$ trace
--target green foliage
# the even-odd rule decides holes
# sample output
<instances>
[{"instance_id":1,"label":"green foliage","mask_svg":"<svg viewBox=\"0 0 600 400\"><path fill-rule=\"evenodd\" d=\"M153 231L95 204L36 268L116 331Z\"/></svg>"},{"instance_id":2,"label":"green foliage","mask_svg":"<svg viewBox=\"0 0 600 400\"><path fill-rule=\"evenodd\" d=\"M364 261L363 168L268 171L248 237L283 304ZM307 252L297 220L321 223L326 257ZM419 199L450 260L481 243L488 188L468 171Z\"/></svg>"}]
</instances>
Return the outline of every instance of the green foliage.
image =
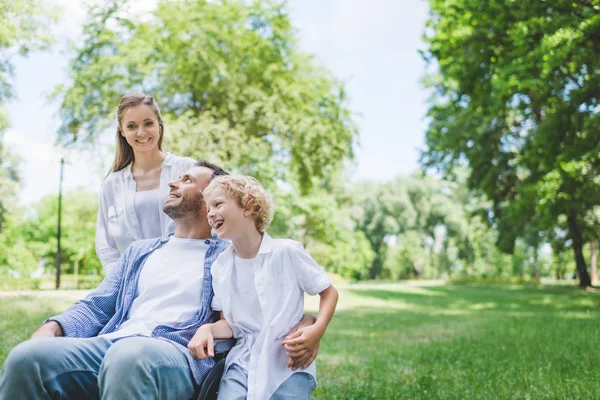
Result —
<instances>
[{"instance_id":1,"label":"green foliage","mask_svg":"<svg viewBox=\"0 0 600 400\"><path fill-rule=\"evenodd\" d=\"M39 0L0 0L0 105L13 98L14 94L12 83L14 72L13 62L16 55L26 56L30 51L42 49L54 40L49 30L58 16L58 10L55 6ZM4 145L4 134L10 124L9 117L4 107L0 107L0 189L0 231L2 231L3 225L7 212L14 208L16 200L15 196L18 189L19 180L18 166L21 159Z\"/></svg>"},{"instance_id":2,"label":"green foliage","mask_svg":"<svg viewBox=\"0 0 600 400\"><path fill-rule=\"evenodd\" d=\"M16 275L26 278L37 269L39 262L51 271L55 270L58 201L56 196L48 195L35 204L26 212L14 213L8 221L5 228L0 234L0 247L7 250L0 255L0 276ZM102 270L101 265L96 256L94 244L96 217L98 202L97 195L80 189L64 193L61 239L62 259L62 272L67 273L72 273L76 262L79 267L79 274L99 274Z\"/></svg>"},{"instance_id":3,"label":"green foliage","mask_svg":"<svg viewBox=\"0 0 600 400\"><path fill-rule=\"evenodd\" d=\"M59 11L57 7L49 2L38 0L0 0L0 104L12 98L14 94L11 81L14 73L13 63L15 55L27 55L30 51L43 49L55 39L49 30L57 19Z\"/></svg>"},{"instance_id":4,"label":"green foliage","mask_svg":"<svg viewBox=\"0 0 600 400\"><path fill-rule=\"evenodd\" d=\"M310 189L314 178L323 178L340 168L343 161L352 156L352 149L357 133L347 102L343 86L308 56L298 51L296 35L283 4L268 2L186 0L177 2L161 1L150 17L143 20L126 19L120 11L123 1L110 3L108 7L92 9L90 21L85 25L83 45L77 48L70 65L70 84L57 88L56 94L61 98L62 136L64 140L93 141L98 133L111 122L119 97L135 89L156 96L168 121L166 137L167 147L180 154L208 158L233 169L252 174L262 181L283 178L299 187L304 196Z\"/></svg>"},{"instance_id":5,"label":"green foliage","mask_svg":"<svg viewBox=\"0 0 600 400\"><path fill-rule=\"evenodd\" d=\"M268 2L186 0L159 2L156 10L146 18L131 19L124 16L128 1L112 1L105 7L92 7L81 45L75 49L70 64L69 84L57 88L55 94L61 101L61 141L68 142L74 140L81 145L95 141L98 133L112 123L116 105L123 94L136 90L156 96L165 120L165 149L176 154L211 160L225 166L229 171L253 175L273 192L277 206L275 220L271 232L276 236L291 237L316 250L325 267L344 272L348 276L363 276L359 270L369 263L372 256L362 237L339 211L340 197L326 195L322 189L342 168L343 162L353 157L352 149L357 137L357 130L348 106L343 85L309 56L298 50L296 35L284 4ZM360 256L342 268L348 249L360 250Z\"/></svg>"},{"instance_id":6,"label":"green foliage","mask_svg":"<svg viewBox=\"0 0 600 400\"><path fill-rule=\"evenodd\" d=\"M3 144L4 134L9 125L9 118L5 108L0 106L0 188L3 188L0 192L0 232L2 231L7 212L14 208L16 204L16 194L19 186L20 176L18 167L19 167L20 158L7 147Z\"/></svg>"},{"instance_id":7,"label":"green foliage","mask_svg":"<svg viewBox=\"0 0 600 400\"><path fill-rule=\"evenodd\" d=\"M0 233L0 249L3 249L0 253L0 277L4 280L17 277L26 279L36 270L39 259L24 236L25 232L25 226L19 213L14 213L9 216L5 222L3 229Z\"/></svg>"},{"instance_id":8,"label":"green foliage","mask_svg":"<svg viewBox=\"0 0 600 400\"><path fill-rule=\"evenodd\" d=\"M430 85L435 89L428 114L430 122L426 137L427 150L422 158L426 166L435 166L449 176L454 168L468 163L470 170L468 185L485 193L493 203L493 219L498 228L498 243L504 251L512 252L516 239L538 237L533 241L526 239L535 247L540 233L549 234L564 216L570 239L568 246L573 248L582 286L590 285L581 248L594 229L586 225L585 216L600 203L600 186L597 181L600 165L597 127L599 122L597 89L600 77L596 72L600 66L599 51L600 20L597 1L581 2L535 2L523 8L510 2L495 0L486 2L430 0L431 15L425 37L429 47L424 57L439 68L439 76L430 78Z\"/></svg>"}]
</instances>

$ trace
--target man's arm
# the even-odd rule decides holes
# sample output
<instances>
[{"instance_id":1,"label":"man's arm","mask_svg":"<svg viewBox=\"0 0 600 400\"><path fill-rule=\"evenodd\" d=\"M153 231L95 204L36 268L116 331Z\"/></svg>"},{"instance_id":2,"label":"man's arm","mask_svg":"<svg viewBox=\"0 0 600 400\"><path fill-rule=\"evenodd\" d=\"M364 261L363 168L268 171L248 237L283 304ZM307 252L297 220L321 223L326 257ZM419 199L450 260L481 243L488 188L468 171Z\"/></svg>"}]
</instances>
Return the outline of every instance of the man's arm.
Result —
<instances>
[{"instance_id":1,"label":"man's arm","mask_svg":"<svg viewBox=\"0 0 600 400\"><path fill-rule=\"evenodd\" d=\"M34 334L32 338L52 336L57 336L78 337L83 338L96 336L111 318L115 314L117 298L121 287L121 281L127 265L131 262L130 258L132 245L130 246L120 258L117 264L94 291L89 294L83 299L76 302L63 313L49 318Z\"/></svg>"},{"instance_id":2,"label":"man's arm","mask_svg":"<svg viewBox=\"0 0 600 400\"><path fill-rule=\"evenodd\" d=\"M338 293L334 286L331 285L327 288L319 293L320 299L319 315L315 323L309 326L297 329L296 332L289 334L282 343L288 352L288 354L292 359L292 369L294 370L300 367L306 368L316 357L316 353L320 344L320 340L325 333L327 327L333 315L338 299ZM297 363L296 360L303 360L306 359L304 363ZM313 352L315 357L308 357L308 355L312 356Z\"/></svg>"},{"instance_id":3,"label":"man's arm","mask_svg":"<svg viewBox=\"0 0 600 400\"><path fill-rule=\"evenodd\" d=\"M287 367L294 370L304 365L309 365L316 359L320 345L319 341L312 351L296 350L292 345L284 345L287 351L289 357ZM316 322L316 318L312 315L308 314L304 314L300 322L293 327L286 337L285 340L291 339L293 334L302 329L312 325Z\"/></svg>"},{"instance_id":4,"label":"man's arm","mask_svg":"<svg viewBox=\"0 0 600 400\"><path fill-rule=\"evenodd\" d=\"M32 335L30 339L34 339L48 337L53 337L64 336L63 330L59 323L55 321L49 321L40 326Z\"/></svg>"}]
</instances>

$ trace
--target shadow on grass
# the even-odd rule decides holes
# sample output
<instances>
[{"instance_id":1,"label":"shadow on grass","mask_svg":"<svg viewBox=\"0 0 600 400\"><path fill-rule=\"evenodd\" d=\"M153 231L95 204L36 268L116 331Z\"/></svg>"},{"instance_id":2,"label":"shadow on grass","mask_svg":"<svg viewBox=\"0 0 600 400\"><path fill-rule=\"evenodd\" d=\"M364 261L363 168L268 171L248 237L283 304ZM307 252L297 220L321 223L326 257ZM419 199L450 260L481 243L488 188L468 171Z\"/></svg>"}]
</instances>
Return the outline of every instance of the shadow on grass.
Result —
<instances>
[{"instance_id":1,"label":"shadow on grass","mask_svg":"<svg viewBox=\"0 0 600 400\"><path fill-rule=\"evenodd\" d=\"M386 301L396 305L404 304L408 310L412 308L426 311L454 312L466 314L489 311L532 313L555 313L563 315L567 313L598 313L600 309L600 293L588 293L576 288L562 287L539 287L512 285L508 286L496 285L450 285L444 286L420 288L419 292L409 291L403 291L401 287L397 290L371 289L350 289L349 293L355 296Z\"/></svg>"}]
</instances>

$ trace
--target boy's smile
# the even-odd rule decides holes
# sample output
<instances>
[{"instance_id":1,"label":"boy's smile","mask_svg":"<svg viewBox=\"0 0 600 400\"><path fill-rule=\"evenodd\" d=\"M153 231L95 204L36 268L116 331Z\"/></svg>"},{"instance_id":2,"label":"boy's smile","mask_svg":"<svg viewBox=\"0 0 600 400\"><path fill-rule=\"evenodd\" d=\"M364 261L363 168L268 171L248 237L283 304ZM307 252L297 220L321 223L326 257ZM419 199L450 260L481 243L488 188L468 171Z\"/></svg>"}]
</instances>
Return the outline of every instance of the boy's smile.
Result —
<instances>
[{"instance_id":1,"label":"boy's smile","mask_svg":"<svg viewBox=\"0 0 600 400\"><path fill-rule=\"evenodd\" d=\"M209 223L220 239L233 239L233 235L241 234L247 228L246 225L249 224L253 227L253 220L249 218L245 218L252 213L243 209L237 202L237 201L227 194L222 188L219 187L207 193L206 202L208 209L208 219Z\"/></svg>"}]
</instances>

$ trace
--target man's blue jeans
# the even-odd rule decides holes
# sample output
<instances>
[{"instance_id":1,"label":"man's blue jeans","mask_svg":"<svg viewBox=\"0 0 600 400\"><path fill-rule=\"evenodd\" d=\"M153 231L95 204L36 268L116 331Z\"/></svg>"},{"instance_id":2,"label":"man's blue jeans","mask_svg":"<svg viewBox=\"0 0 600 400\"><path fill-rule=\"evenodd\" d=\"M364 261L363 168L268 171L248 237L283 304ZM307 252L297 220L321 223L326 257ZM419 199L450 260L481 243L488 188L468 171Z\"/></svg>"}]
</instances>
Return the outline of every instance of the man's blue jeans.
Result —
<instances>
[{"instance_id":1,"label":"man's blue jeans","mask_svg":"<svg viewBox=\"0 0 600 400\"><path fill-rule=\"evenodd\" d=\"M194 395L196 389L191 370L185 357L171 344L163 340L143 337L131 337L113 341L100 337L83 339L58 337L28 340L15 347L10 353L0 373L0 400L42 399L188 399Z\"/></svg>"}]
</instances>

